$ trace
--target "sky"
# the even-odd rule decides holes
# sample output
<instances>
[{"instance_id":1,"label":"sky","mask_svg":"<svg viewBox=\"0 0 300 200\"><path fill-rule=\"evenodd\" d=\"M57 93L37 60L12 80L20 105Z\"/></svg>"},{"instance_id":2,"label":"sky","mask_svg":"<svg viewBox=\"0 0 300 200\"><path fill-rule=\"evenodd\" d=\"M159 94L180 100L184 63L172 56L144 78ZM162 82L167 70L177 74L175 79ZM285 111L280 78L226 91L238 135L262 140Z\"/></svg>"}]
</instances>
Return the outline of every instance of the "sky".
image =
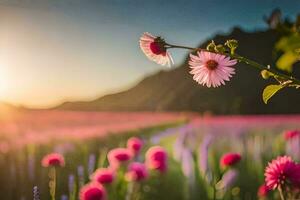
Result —
<instances>
[{"instance_id":1,"label":"sky","mask_svg":"<svg viewBox=\"0 0 300 200\"><path fill-rule=\"evenodd\" d=\"M226 33L234 26L238 25L247 30L266 29L266 25L262 19L263 15L269 14L274 8L280 8L285 16L294 18L300 10L300 2L296 0L168 0L154 0L150 1L138 0L0 0L0 100L14 104L35 108L45 108L57 105L65 101L91 100L106 94L120 91L131 87L139 82L142 78L159 70L169 70L148 60L140 51L138 41L143 32L148 32L162 36L171 43L191 46L195 46L217 33ZM182 50L174 50L173 55L176 64L180 64L186 56L186 52Z\"/></svg>"}]
</instances>

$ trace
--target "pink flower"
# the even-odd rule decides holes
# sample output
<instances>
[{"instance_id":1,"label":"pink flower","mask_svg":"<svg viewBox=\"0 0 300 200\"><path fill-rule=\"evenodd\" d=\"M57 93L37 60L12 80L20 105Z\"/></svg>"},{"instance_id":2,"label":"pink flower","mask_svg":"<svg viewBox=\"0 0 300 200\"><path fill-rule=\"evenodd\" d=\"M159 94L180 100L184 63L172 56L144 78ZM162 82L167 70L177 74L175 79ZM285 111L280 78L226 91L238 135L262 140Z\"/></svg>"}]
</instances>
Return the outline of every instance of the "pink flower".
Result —
<instances>
[{"instance_id":1,"label":"pink flower","mask_svg":"<svg viewBox=\"0 0 300 200\"><path fill-rule=\"evenodd\" d=\"M230 60L230 58L223 55L218 54L204 51L199 51L198 50L197 55L194 55L190 54L190 59L189 64L191 69L193 69L189 73L193 75L193 79L199 83L200 84L205 85L208 87L217 87L221 85L225 85L225 81L229 81L230 77L234 74L235 74L235 69L229 66L233 66L238 62L235 60Z\"/></svg>"},{"instance_id":2,"label":"pink flower","mask_svg":"<svg viewBox=\"0 0 300 200\"><path fill-rule=\"evenodd\" d=\"M56 166L62 167L65 166L65 162L64 157L60 154L56 153L53 153L49 154L43 157L42 161L41 162L41 163L43 167Z\"/></svg>"},{"instance_id":3,"label":"pink flower","mask_svg":"<svg viewBox=\"0 0 300 200\"><path fill-rule=\"evenodd\" d=\"M149 33L145 33L141 36L140 41L140 47L146 56L151 60L159 64L164 66L166 65L171 66L172 63L173 65L173 60L171 56L167 51L166 44L164 40L160 37L157 37L153 36Z\"/></svg>"},{"instance_id":4,"label":"pink flower","mask_svg":"<svg viewBox=\"0 0 300 200\"><path fill-rule=\"evenodd\" d=\"M143 141L140 139L136 137L131 137L127 142L127 148L135 155L137 155L140 151L143 145Z\"/></svg>"},{"instance_id":5,"label":"pink flower","mask_svg":"<svg viewBox=\"0 0 300 200\"><path fill-rule=\"evenodd\" d=\"M226 153L228 154L224 154L221 158L220 160L220 164L222 167L231 166L232 166L239 162L241 159L241 155L236 153Z\"/></svg>"},{"instance_id":6,"label":"pink flower","mask_svg":"<svg viewBox=\"0 0 300 200\"><path fill-rule=\"evenodd\" d=\"M91 180L94 181L95 181L101 184L108 184L112 183L115 177L115 173L112 169L106 168L99 168L101 169L97 169L91 176Z\"/></svg>"},{"instance_id":7,"label":"pink flower","mask_svg":"<svg viewBox=\"0 0 300 200\"><path fill-rule=\"evenodd\" d=\"M299 186L300 182L300 170L299 165L294 162L291 158L292 157L284 156L280 156L273 160L268 165L265 170L265 178L266 186L271 189L275 189L280 186L282 186L288 183L292 185L293 186Z\"/></svg>"},{"instance_id":8,"label":"pink flower","mask_svg":"<svg viewBox=\"0 0 300 200\"><path fill-rule=\"evenodd\" d=\"M165 172L167 168L167 154L165 150L162 147L158 146L153 146L155 147L151 147L146 153L146 164L149 169L153 169L157 170L161 172Z\"/></svg>"},{"instance_id":9,"label":"pink flower","mask_svg":"<svg viewBox=\"0 0 300 200\"><path fill-rule=\"evenodd\" d=\"M284 134L284 138L287 140L293 139L294 138L300 136L300 131L296 130L288 130L290 131L285 131Z\"/></svg>"},{"instance_id":10,"label":"pink flower","mask_svg":"<svg viewBox=\"0 0 300 200\"><path fill-rule=\"evenodd\" d=\"M104 187L100 184L95 182L93 182L86 185L81 188L79 193L80 200L106 200L106 191Z\"/></svg>"},{"instance_id":11,"label":"pink flower","mask_svg":"<svg viewBox=\"0 0 300 200\"><path fill-rule=\"evenodd\" d=\"M140 181L146 179L148 176L148 172L145 164L136 162L134 162L129 165L128 171L125 176L127 181Z\"/></svg>"},{"instance_id":12,"label":"pink flower","mask_svg":"<svg viewBox=\"0 0 300 200\"><path fill-rule=\"evenodd\" d=\"M110 150L107 156L111 167L116 168L120 165L120 164L125 163L132 159L133 156L130 150L125 148L117 148Z\"/></svg>"},{"instance_id":13,"label":"pink flower","mask_svg":"<svg viewBox=\"0 0 300 200\"><path fill-rule=\"evenodd\" d=\"M257 193L257 196L261 198L266 197L267 197L267 196L270 191L270 189L264 184L260 186Z\"/></svg>"}]
</instances>

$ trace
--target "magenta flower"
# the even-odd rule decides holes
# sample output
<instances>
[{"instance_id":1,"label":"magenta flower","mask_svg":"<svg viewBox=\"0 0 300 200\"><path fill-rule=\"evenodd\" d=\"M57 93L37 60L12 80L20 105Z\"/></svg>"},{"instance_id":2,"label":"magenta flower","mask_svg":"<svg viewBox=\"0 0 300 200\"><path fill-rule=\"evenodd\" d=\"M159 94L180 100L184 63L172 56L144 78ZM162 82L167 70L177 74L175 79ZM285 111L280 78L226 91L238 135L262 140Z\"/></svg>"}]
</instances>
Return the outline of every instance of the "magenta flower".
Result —
<instances>
[{"instance_id":1,"label":"magenta flower","mask_svg":"<svg viewBox=\"0 0 300 200\"><path fill-rule=\"evenodd\" d=\"M146 164L149 169L152 169L157 170L161 172L165 172L167 169L167 154L164 148L163 148L159 146L153 146L155 147L151 147L146 153Z\"/></svg>"},{"instance_id":2,"label":"magenta flower","mask_svg":"<svg viewBox=\"0 0 300 200\"><path fill-rule=\"evenodd\" d=\"M149 33L145 33L141 36L140 41L140 47L146 56L151 60L159 64L164 66L166 65L171 66L172 63L173 65L173 60L171 56L167 51L166 44L164 40L160 37L157 37L153 36Z\"/></svg>"},{"instance_id":3,"label":"magenta flower","mask_svg":"<svg viewBox=\"0 0 300 200\"><path fill-rule=\"evenodd\" d=\"M56 166L62 167L65 166L65 162L64 157L60 154L56 153L53 153L49 154L43 157L42 161L41 162L41 163L43 167Z\"/></svg>"},{"instance_id":4,"label":"magenta flower","mask_svg":"<svg viewBox=\"0 0 300 200\"><path fill-rule=\"evenodd\" d=\"M143 145L143 141L140 139L136 137L131 137L127 142L127 147L134 155L138 155L138 154L140 151Z\"/></svg>"},{"instance_id":5,"label":"magenta flower","mask_svg":"<svg viewBox=\"0 0 300 200\"><path fill-rule=\"evenodd\" d=\"M90 177L92 181L95 181L101 184L109 184L113 182L115 177L115 173L112 169L106 168L99 168L101 169L97 169Z\"/></svg>"},{"instance_id":6,"label":"magenta flower","mask_svg":"<svg viewBox=\"0 0 300 200\"><path fill-rule=\"evenodd\" d=\"M116 148L109 151L107 156L111 167L114 168L120 167L119 166L120 164L125 163L132 159L133 156L130 150L125 148Z\"/></svg>"},{"instance_id":7,"label":"magenta flower","mask_svg":"<svg viewBox=\"0 0 300 200\"><path fill-rule=\"evenodd\" d=\"M100 184L95 182L93 182L86 185L81 188L79 194L80 200L106 200L106 196L107 196L105 188Z\"/></svg>"},{"instance_id":8,"label":"magenta flower","mask_svg":"<svg viewBox=\"0 0 300 200\"><path fill-rule=\"evenodd\" d=\"M220 165L223 167L227 167L232 166L239 162L241 159L241 155L237 153L226 153L228 154L224 154L221 158L220 161Z\"/></svg>"},{"instance_id":9,"label":"magenta flower","mask_svg":"<svg viewBox=\"0 0 300 200\"><path fill-rule=\"evenodd\" d=\"M145 164L137 162L134 162L129 165L128 171L125 176L127 181L141 181L147 178L148 176L148 171Z\"/></svg>"},{"instance_id":10,"label":"magenta flower","mask_svg":"<svg viewBox=\"0 0 300 200\"><path fill-rule=\"evenodd\" d=\"M265 170L265 178L266 186L271 189L273 189L273 190L286 184L290 184L293 186L299 186L300 182L300 169L299 165L294 162L291 158L292 157L284 156L280 156L273 160L268 165Z\"/></svg>"},{"instance_id":11,"label":"magenta flower","mask_svg":"<svg viewBox=\"0 0 300 200\"><path fill-rule=\"evenodd\" d=\"M293 139L294 138L300 136L300 131L298 130L287 130L289 131L285 131L284 134L284 138L287 140Z\"/></svg>"},{"instance_id":12,"label":"magenta flower","mask_svg":"<svg viewBox=\"0 0 300 200\"><path fill-rule=\"evenodd\" d=\"M189 64L191 69L190 74L192 74L195 81L202 85L206 85L208 87L217 87L223 85L221 84L225 85L225 81L229 81L233 74L235 74L235 69L229 66L233 66L238 62L235 60L230 60L230 58L223 55L218 54L204 51L199 51L198 50L197 55L194 55L190 54L190 59Z\"/></svg>"},{"instance_id":13,"label":"magenta flower","mask_svg":"<svg viewBox=\"0 0 300 200\"><path fill-rule=\"evenodd\" d=\"M270 192L269 186L268 188L265 184L264 184L260 186L257 193L257 196L261 198L267 197L269 192Z\"/></svg>"}]
</instances>

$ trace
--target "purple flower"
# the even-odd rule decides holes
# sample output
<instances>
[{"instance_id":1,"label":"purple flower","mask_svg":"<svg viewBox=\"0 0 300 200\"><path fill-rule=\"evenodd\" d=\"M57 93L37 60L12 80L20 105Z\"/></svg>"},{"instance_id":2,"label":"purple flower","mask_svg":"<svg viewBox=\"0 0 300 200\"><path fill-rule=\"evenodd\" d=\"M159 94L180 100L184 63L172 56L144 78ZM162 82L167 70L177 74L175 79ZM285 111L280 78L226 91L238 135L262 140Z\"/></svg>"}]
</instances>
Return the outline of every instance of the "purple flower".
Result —
<instances>
[{"instance_id":1,"label":"purple flower","mask_svg":"<svg viewBox=\"0 0 300 200\"><path fill-rule=\"evenodd\" d=\"M192 153L189 149L187 149L187 148L183 150L182 155L182 166L181 164L183 174L189 179L191 183L193 183L195 179L194 166L194 161Z\"/></svg>"},{"instance_id":2,"label":"purple flower","mask_svg":"<svg viewBox=\"0 0 300 200\"><path fill-rule=\"evenodd\" d=\"M234 169L231 169L227 171L223 176L221 180L217 183L216 187L218 190L222 190L226 191L230 188L232 187L235 182L237 178L239 173L238 172L238 171Z\"/></svg>"},{"instance_id":3,"label":"purple flower","mask_svg":"<svg viewBox=\"0 0 300 200\"><path fill-rule=\"evenodd\" d=\"M89 155L88 166L88 174L91 175L94 171L95 170L96 158L95 154L91 154Z\"/></svg>"}]
</instances>

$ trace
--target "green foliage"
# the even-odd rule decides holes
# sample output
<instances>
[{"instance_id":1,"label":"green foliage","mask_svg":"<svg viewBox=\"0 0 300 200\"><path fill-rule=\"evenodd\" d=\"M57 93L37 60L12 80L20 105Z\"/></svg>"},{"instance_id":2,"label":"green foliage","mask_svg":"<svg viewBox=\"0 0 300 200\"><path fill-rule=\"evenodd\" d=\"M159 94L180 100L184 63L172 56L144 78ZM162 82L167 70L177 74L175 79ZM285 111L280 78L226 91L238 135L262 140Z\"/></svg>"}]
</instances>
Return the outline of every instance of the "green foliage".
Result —
<instances>
[{"instance_id":1,"label":"green foliage","mask_svg":"<svg viewBox=\"0 0 300 200\"><path fill-rule=\"evenodd\" d=\"M270 98L275 95L278 91L284 87L283 85L269 85L266 87L265 88L263 92L263 100L265 104L267 104Z\"/></svg>"},{"instance_id":2,"label":"green foliage","mask_svg":"<svg viewBox=\"0 0 300 200\"><path fill-rule=\"evenodd\" d=\"M293 67L292 69L294 63L299 59L299 55L298 55L297 51L300 47L300 35L298 34L294 34L287 36L283 37L276 43L275 48L278 51L282 51L283 53L279 58L276 63L277 67L282 70L289 72L292 72Z\"/></svg>"}]
</instances>

